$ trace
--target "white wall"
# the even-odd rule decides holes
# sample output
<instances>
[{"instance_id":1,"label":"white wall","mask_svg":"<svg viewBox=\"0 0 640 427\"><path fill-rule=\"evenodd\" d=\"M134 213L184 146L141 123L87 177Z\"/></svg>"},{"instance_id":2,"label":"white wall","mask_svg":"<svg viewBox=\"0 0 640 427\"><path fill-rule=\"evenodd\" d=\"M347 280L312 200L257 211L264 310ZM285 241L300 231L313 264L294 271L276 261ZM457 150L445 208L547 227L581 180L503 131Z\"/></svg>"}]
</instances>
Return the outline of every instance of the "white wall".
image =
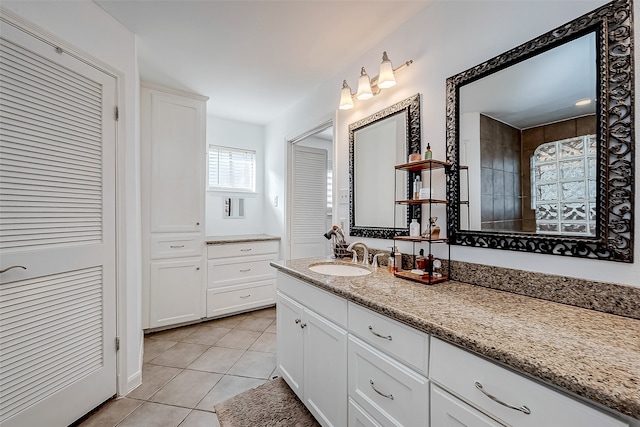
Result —
<instances>
[{"instance_id":1,"label":"white wall","mask_svg":"<svg viewBox=\"0 0 640 427\"><path fill-rule=\"evenodd\" d=\"M205 232L206 236L219 236L243 234L259 234L264 232L264 208L265 200L264 191L265 187L264 156L264 126L225 119L208 115L207 122L206 143L210 144L256 151L256 192L251 194L247 193L207 192L206 199L206 209ZM227 197L243 197L245 201L245 218L223 218L223 200Z\"/></svg>"},{"instance_id":2,"label":"white wall","mask_svg":"<svg viewBox=\"0 0 640 427\"><path fill-rule=\"evenodd\" d=\"M125 394L140 383L142 362L141 289L139 164L138 113L139 78L136 59L136 43L135 36L91 1L11 1L3 0L2 7L41 28L73 50L82 51L103 64L111 71L119 75L119 100L120 116L118 132L118 224L119 228L118 245L118 333L121 338L121 350L118 356L118 394Z\"/></svg>"},{"instance_id":3,"label":"white wall","mask_svg":"<svg viewBox=\"0 0 640 427\"><path fill-rule=\"evenodd\" d=\"M336 159L335 168L336 188L348 188L348 124L416 93L422 93L422 121L423 151L428 141L431 145L435 159L444 159L446 155L445 128L445 82L447 78L533 38L606 3L606 1L515 1L435 1L378 46L355 59L331 80L322 85L311 95L278 120L268 125L266 131L267 193L284 196L286 173L283 139L297 130L306 128L336 114ZM640 236L635 237L635 264L629 264L455 246L450 250L453 259L595 280L622 283L640 286ZM414 64L397 74L398 85L367 101L357 102L354 110L336 111L342 79L347 78L350 85L355 89L359 68L364 65L369 70L377 69L383 49L387 51L396 66L403 61L413 58ZM266 206L267 221L266 228L269 233L285 236L285 208L281 205L277 208ZM385 248L390 242L376 239L364 239L370 247ZM348 205L337 205L338 211L333 218L348 217ZM640 197L636 191L635 223L640 225ZM640 40L640 26L635 26L635 40ZM636 1L633 12L639 17L640 7ZM408 252L411 248L401 246L402 252ZM638 43L635 44L637 58Z\"/></svg>"}]
</instances>

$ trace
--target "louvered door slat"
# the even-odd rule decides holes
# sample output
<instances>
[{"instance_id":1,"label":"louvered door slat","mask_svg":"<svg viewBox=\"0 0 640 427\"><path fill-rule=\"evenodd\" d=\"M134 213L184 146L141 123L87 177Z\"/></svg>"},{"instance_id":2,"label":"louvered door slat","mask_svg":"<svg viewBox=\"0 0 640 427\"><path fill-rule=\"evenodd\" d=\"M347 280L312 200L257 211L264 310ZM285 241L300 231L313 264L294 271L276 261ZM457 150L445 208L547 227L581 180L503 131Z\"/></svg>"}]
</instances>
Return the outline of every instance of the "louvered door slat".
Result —
<instances>
[{"instance_id":1,"label":"louvered door slat","mask_svg":"<svg viewBox=\"0 0 640 427\"><path fill-rule=\"evenodd\" d=\"M94 146L72 141L67 138L63 139L54 139L51 135L35 134L31 129L13 127L11 130L3 126L0 130L0 137L8 144L22 144L31 149L48 149L55 153L67 154L86 157L92 160L99 159L101 154L100 148Z\"/></svg>"},{"instance_id":2,"label":"louvered door slat","mask_svg":"<svg viewBox=\"0 0 640 427\"><path fill-rule=\"evenodd\" d=\"M95 94L95 82L65 67L34 55L9 41L0 38L0 56L5 64L10 61L17 64L22 64L32 78L30 79L34 84L43 86L45 90L56 92L62 90L73 90L77 97L85 101L92 101L97 105L101 105L101 97Z\"/></svg>"},{"instance_id":3,"label":"louvered door slat","mask_svg":"<svg viewBox=\"0 0 640 427\"><path fill-rule=\"evenodd\" d=\"M72 113L77 117L84 117L90 120L100 120L100 116L86 107L97 104L95 103L81 102L79 105L59 96L52 96L51 92L48 92L30 84L27 75L14 74L12 77L7 79L8 82L12 83L12 87L3 86L0 90L5 91L6 94L17 102L32 102L41 108L51 104L56 105L59 109L64 109ZM20 73L20 71L6 66L5 63L0 66L0 71L6 73L15 72Z\"/></svg>"},{"instance_id":4,"label":"louvered door slat","mask_svg":"<svg viewBox=\"0 0 640 427\"><path fill-rule=\"evenodd\" d=\"M5 140L4 152L10 154L23 154L27 153L34 158L43 159L49 159L70 165L72 165L78 162L83 162L87 168L94 169L98 169L101 167L99 153L92 157L75 153L62 153L47 147L41 146L39 147L32 144L27 145L22 143L15 143L9 140Z\"/></svg>"},{"instance_id":5,"label":"louvered door slat","mask_svg":"<svg viewBox=\"0 0 640 427\"><path fill-rule=\"evenodd\" d=\"M34 129L29 126L25 126L22 122L14 122L10 124L4 124L0 131L0 136L10 136L18 138L19 140L27 142L33 140L37 140L45 141L53 146L60 148L61 147L80 152L85 151L91 151L100 150L100 147L94 144L94 141L87 141L85 142L83 138L68 134L62 134L54 129L53 131L43 128Z\"/></svg>"},{"instance_id":6,"label":"louvered door slat","mask_svg":"<svg viewBox=\"0 0 640 427\"><path fill-rule=\"evenodd\" d=\"M97 267L75 272L69 272L1 286L0 291L0 310L3 314L0 332L0 359L3 369L0 373L0 383L15 384L11 387L2 387L0 412L10 415L22 409L30 401L24 397L36 398L42 390L50 388L59 389L78 378L76 373L94 369L101 363L101 359L82 357L76 359L70 358L69 354L80 354L84 351L101 354L102 342L101 332L102 324L102 268ZM41 340L42 335L54 334L58 330L65 338L58 340ZM47 373L68 371L64 377L54 379ZM11 382L17 377L22 379L18 382Z\"/></svg>"}]
</instances>

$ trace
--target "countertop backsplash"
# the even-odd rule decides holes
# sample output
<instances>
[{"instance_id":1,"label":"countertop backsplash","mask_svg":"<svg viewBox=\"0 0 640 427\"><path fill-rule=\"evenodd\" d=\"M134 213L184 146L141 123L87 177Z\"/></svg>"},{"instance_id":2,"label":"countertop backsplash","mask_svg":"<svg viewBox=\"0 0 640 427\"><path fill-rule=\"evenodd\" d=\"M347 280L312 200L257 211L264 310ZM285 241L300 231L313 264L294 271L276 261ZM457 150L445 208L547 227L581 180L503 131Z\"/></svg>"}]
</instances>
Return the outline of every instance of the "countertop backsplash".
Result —
<instances>
[{"instance_id":1,"label":"countertop backsplash","mask_svg":"<svg viewBox=\"0 0 640 427\"><path fill-rule=\"evenodd\" d=\"M632 318L640 319L640 287L611 283L594 281L541 273L452 260L451 278L457 281L565 304Z\"/></svg>"}]
</instances>

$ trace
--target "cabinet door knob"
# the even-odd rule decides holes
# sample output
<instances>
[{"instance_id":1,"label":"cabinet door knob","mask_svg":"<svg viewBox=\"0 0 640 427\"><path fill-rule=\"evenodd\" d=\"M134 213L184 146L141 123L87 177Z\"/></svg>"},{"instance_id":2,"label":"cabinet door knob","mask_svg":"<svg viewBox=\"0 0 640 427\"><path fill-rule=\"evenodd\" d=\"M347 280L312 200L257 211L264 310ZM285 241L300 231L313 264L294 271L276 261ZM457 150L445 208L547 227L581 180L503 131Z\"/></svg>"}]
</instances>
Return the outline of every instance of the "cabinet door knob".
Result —
<instances>
[{"instance_id":1,"label":"cabinet door knob","mask_svg":"<svg viewBox=\"0 0 640 427\"><path fill-rule=\"evenodd\" d=\"M531 410L526 406L522 405L523 406L517 407L513 406L506 403L484 390L482 384L476 381L475 383L475 387L486 396L495 402L499 404L508 408L522 412L525 414L531 414Z\"/></svg>"},{"instance_id":2,"label":"cabinet door knob","mask_svg":"<svg viewBox=\"0 0 640 427\"><path fill-rule=\"evenodd\" d=\"M300 323L300 327L303 329L308 325L306 323L302 323L301 325Z\"/></svg>"},{"instance_id":3,"label":"cabinet door knob","mask_svg":"<svg viewBox=\"0 0 640 427\"><path fill-rule=\"evenodd\" d=\"M196 225L199 226L200 224L200 222L196 222Z\"/></svg>"},{"instance_id":4,"label":"cabinet door knob","mask_svg":"<svg viewBox=\"0 0 640 427\"><path fill-rule=\"evenodd\" d=\"M196 267L196 270L199 271L200 269L200 267Z\"/></svg>"}]
</instances>

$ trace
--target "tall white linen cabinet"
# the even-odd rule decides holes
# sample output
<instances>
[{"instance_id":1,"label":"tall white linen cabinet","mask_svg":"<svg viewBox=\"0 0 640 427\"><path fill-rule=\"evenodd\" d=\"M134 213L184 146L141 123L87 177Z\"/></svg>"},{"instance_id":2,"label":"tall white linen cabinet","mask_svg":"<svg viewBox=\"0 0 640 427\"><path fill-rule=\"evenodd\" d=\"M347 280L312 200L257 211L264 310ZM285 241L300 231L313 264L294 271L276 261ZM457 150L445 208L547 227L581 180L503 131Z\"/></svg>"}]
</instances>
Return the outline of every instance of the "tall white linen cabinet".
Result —
<instances>
[{"instance_id":1,"label":"tall white linen cabinet","mask_svg":"<svg viewBox=\"0 0 640 427\"><path fill-rule=\"evenodd\" d=\"M141 127L142 261L142 291L143 329L156 328L192 321L205 317L206 309L206 258L204 237L205 199L206 125L206 105L207 97L186 93L141 82L140 105Z\"/></svg>"}]
</instances>

